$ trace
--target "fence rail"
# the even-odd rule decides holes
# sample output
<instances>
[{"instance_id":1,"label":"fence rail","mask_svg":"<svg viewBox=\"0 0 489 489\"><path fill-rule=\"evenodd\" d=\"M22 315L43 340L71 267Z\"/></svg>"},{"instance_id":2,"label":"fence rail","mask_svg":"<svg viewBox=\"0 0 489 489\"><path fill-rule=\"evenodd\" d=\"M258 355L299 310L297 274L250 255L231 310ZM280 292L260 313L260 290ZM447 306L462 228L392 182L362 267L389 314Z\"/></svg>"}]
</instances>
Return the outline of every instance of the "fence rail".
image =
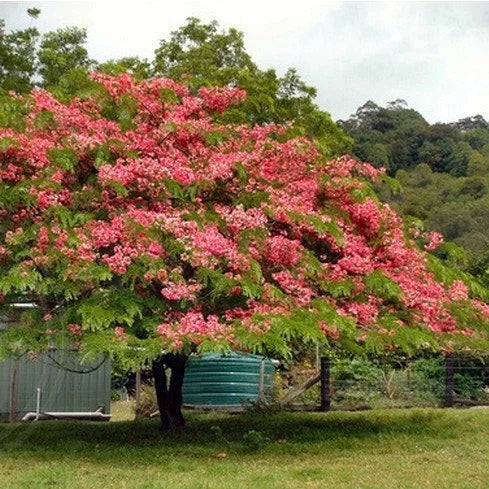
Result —
<instances>
[{"instance_id":1,"label":"fence rail","mask_svg":"<svg viewBox=\"0 0 489 489\"><path fill-rule=\"evenodd\" d=\"M320 372L314 369L310 369L302 373L303 378L297 378L299 385L307 385L307 390L294 386L288 392L300 392L300 397L287 395L282 399L293 398L292 408L305 408L309 405L324 412L333 409L364 409L373 408L438 406L443 407L481 405L489 405L489 359L476 359L465 357L460 358L449 356L443 357L424 358L406 362L401 365L391 365L372 362L348 361L336 362L324 356L320 362Z\"/></svg>"}]
</instances>

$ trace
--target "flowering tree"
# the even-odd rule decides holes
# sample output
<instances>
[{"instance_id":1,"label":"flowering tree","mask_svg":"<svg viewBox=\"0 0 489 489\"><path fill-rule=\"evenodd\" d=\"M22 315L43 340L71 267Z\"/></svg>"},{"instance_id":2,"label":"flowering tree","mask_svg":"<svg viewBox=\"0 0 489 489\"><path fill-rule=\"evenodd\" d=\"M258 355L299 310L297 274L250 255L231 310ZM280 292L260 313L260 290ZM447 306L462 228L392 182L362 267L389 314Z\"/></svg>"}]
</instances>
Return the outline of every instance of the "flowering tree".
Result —
<instances>
[{"instance_id":1,"label":"flowering tree","mask_svg":"<svg viewBox=\"0 0 489 489\"><path fill-rule=\"evenodd\" d=\"M138 82L128 75L113 76L93 74L93 90L84 97L62 103L44 89L12 100L24 118L15 121L15 128L0 129L0 289L7 305L24 294L40 306L25 314L20 324L0 336L1 352L39 350L53 344L75 344L88 354L101 352L122 358L129 366L152 360L163 425L182 425L180 406L185 357L193 350L223 350L234 348L288 355L291 341L320 342L327 348L410 351L423 348L452 351L458 348L487 349L487 307L479 298L483 291L467 276L457 274L417 247L420 242L430 251L441 242L438 234L427 237L406 228L393 210L378 202L367 181L384 177L382 172L347 156L326 162L307 138L289 138L288 127L273 125L250 127L219 122L228 105L244 100L244 91L228 88L202 88L192 95L185 86L164 78ZM162 367L165 363L174 369L168 394Z\"/></svg>"}]
</instances>

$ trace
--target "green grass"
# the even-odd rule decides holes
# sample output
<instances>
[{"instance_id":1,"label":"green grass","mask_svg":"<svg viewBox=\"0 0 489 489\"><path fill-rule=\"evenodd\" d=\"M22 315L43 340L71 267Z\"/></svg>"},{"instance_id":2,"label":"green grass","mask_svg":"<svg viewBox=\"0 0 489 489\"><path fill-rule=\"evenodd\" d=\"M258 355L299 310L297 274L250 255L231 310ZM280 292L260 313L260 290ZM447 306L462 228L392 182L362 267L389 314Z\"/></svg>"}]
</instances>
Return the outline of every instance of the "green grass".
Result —
<instances>
[{"instance_id":1,"label":"green grass","mask_svg":"<svg viewBox=\"0 0 489 489\"><path fill-rule=\"evenodd\" d=\"M359 413L282 413L270 416L209 414L188 414L188 426L184 433L159 434L156 420L130 421L117 421L106 423L41 422L33 424L0 425L0 489L164 489L168 488L189 489L312 488L351 489L472 489L489 487L489 410L419 410L374 411ZM270 438L261 449L255 450L243 441L243 436L251 430L257 430L259 441ZM118 419L133 415L118 406ZM226 458L218 458L219 453L226 453Z\"/></svg>"},{"instance_id":2,"label":"green grass","mask_svg":"<svg viewBox=\"0 0 489 489\"><path fill-rule=\"evenodd\" d=\"M135 415L134 406L133 402L118 401L116 402L112 402L111 408L111 412L112 416L111 421L127 421L134 420Z\"/></svg>"}]
</instances>

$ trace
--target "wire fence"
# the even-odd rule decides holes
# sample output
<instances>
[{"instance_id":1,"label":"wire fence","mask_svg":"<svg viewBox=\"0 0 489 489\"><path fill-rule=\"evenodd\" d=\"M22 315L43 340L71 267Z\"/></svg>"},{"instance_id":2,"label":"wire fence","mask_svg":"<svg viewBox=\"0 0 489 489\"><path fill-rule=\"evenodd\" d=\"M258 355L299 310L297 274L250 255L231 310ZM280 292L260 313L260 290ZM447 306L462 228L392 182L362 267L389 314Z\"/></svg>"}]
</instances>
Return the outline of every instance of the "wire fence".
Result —
<instances>
[{"instance_id":1,"label":"wire fence","mask_svg":"<svg viewBox=\"0 0 489 489\"><path fill-rule=\"evenodd\" d=\"M298 408L311 408L342 410L354 410L380 408L427 407L444 406L464 406L489 405L489 359L483 359L443 357L432 357L419 359L395 365L372 361L352 360L333 361L328 359L322 366L320 380L294 400L292 406ZM295 374L294 385L314 376L318 377L318 371L314 369L305 369Z\"/></svg>"}]
</instances>

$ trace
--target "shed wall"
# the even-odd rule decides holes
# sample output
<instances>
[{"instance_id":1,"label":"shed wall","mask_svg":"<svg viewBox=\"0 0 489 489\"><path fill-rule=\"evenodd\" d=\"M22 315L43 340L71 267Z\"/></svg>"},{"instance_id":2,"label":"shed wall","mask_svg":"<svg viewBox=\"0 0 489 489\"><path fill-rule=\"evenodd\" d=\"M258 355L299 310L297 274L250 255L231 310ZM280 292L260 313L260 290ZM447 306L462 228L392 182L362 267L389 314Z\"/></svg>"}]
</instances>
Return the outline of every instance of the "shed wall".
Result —
<instances>
[{"instance_id":1,"label":"shed wall","mask_svg":"<svg viewBox=\"0 0 489 489\"><path fill-rule=\"evenodd\" d=\"M73 412L78 411L94 411L103 405L106 413L110 412L111 378L111 368L110 361L104 361L103 357L97 358L94 362L81 364L78 353L70 350L53 350L41 355L36 360L31 360L25 356L17 360L11 359L0 363L0 418L8 418L11 404L11 389L14 370L17 378L14 401L14 418L20 418L27 412L36 411L36 393L38 386L41 390L41 411ZM98 366L94 371L89 371Z\"/></svg>"}]
</instances>

